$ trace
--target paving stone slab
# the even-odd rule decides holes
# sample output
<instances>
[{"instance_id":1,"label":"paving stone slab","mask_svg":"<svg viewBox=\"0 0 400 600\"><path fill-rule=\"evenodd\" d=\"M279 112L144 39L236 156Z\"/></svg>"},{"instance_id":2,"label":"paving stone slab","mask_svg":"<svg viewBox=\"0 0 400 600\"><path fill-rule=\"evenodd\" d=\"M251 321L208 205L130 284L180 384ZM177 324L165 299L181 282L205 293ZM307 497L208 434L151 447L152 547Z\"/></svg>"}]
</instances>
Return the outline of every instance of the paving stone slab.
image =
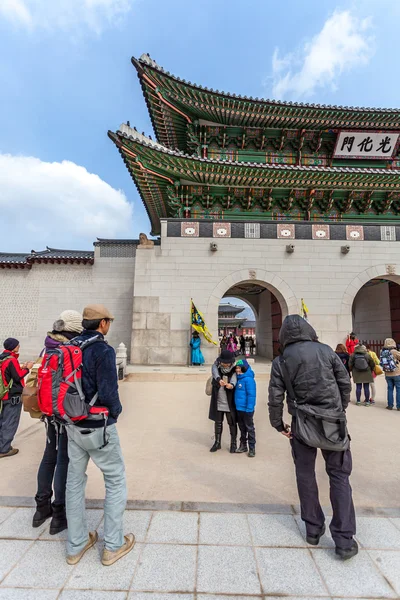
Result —
<instances>
[{"instance_id":1,"label":"paving stone slab","mask_svg":"<svg viewBox=\"0 0 400 600\"><path fill-rule=\"evenodd\" d=\"M34 540L39 538L39 537L46 527L46 522L37 528L32 528L32 520L35 510L31 508L17 508L0 526L0 538L25 539L30 539Z\"/></svg>"},{"instance_id":2,"label":"paving stone slab","mask_svg":"<svg viewBox=\"0 0 400 600\"><path fill-rule=\"evenodd\" d=\"M280 595L289 595L329 596L327 590L313 561L308 549L296 548L256 548L256 553L260 578L264 593L271 595L275 594Z\"/></svg>"},{"instance_id":3,"label":"paving stone slab","mask_svg":"<svg viewBox=\"0 0 400 600\"><path fill-rule=\"evenodd\" d=\"M139 556L142 548L140 544L136 544L131 552L109 567L104 567L101 563L101 556L103 549L103 543L98 543L95 547L90 549L84 556L75 568L65 587L67 589L106 590L129 590L130 585Z\"/></svg>"},{"instance_id":4,"label":"paving stone slab","mask_svg":"<svg viewBox=\"0 0 400 600\"><path fill-rule=\"evenodd\" d=\"M400 518L390 518L390 522L394 524L396 527L397 528L400 530Z\"/></svg>"},{"instance_id":5,"label":"paving stone slab","mask_svg":"<svg viewBox=\"0 0 400 600\"><path fill-rule=\"evenodd\" d=\"M387 579L400 597L400 551L369 550L368 552L377 567Z\"/></svg>"},{"instance_id":6,"label":"paving stone slab","mask_svg":"<svg viewBox=\"0 0 400 600\"><path fill-rule=\"evenodd\" d=\"M400 549L400 531L390 519L379 517L361 517L357 519L357 538L358 540L364 548L379 549Z\"/></svg>"},{"instance_id":7,"label":"paving stone slab","mask_svg":"<svg viewBox=\"0 0 400 600\"><path fill-rule=\"evenodd\" d=\"M127 596L127 592L110 591L88 590L64 590L61 594L58 600L126 600Z\"/></svg>"},{"instance_id":8,"label":"paving stone slab","mask_svg":"<svg viewBox=\"0 0 400 600\"><path fill-rule=\"evenodd\" d=\"M198 553L197 591L202 592L228 594L260 594L261 591L253 549L249 547L227 546L199 546Z\"/></svg>"},{"instance_id":9,"label":"paving stone slab","mask_svg":"<svg viewBox=\"0 0 400 600\"><path fill-rule=\"evenodd\" d=\"M209 545L241 545L245 546L252 544L248 522L245 514L229 514L207 513L201 513L200 518L199 543Z\"/></svg>"},{"instance_id":10,"label":"paving stone slab","mask_svg":"<svg viewBox=\"0 0 400 600\"><path fill-rule=\"evenodd\" d=\"M263 597L260 595L250 595L252 596L244 595L223 595L217 594L219 595L207 594L197 594L197 600L262 600ZM282 598L278 599L282 600Z\"/></svg>"},{"instance_id":11,"label":"paving stone slab","mask_svg":"<svg viewBox=\"0 0 400 600\"><path fill-rule=\"evenodd\" d=\"M12 507L0 507L0 524L2 523L15 512L16 509Z\"/></svg>"},{"instance_id":12,"label":"paving stone slab","mask_svg":"<svg viewBox=\"0 0 400 600\"><path fill-rule=\"evenodd\" d=\"M74 567L67 565L66 560L65 542L60 542L36 541L21 559L18 564L5 579L2 585L6 587L50 588L61 588L65 583L68 577L72 572Z\"/></svg>"},{"instance_id":13,"label":"paving stone slab","mask_svg":"<svg viewBox=\"0 0 400 600\"><path fill-rule=\"evenodd\" d=\"M124 521L124 530L125 534L132 533L135 535L136 542L143 542L146 536L150 520L153 514L151 511L125 511L123 519ZM104 540L104 520L103 518L98 530L99 539Z\"/></svg>"},{"instance_id":14,"label":"paving stone slab","mask_svg":"<svg viewBox=\"0 0 400 600\"><path fill-rule=\"evenodd\" d=\"M306 544L304 539L300 532L294 517L289 515L248 515L248 519L253 540L254 546L281 547L304 547Z\"/></svg>"},{"instance_id":15,"label":"paving stone slab","mask_svg":"<svg viewBox=\"0 0 400 600\"><path fill-rule=\"evenodd\" d=\"M320 539L318 547L323 548L334 548L335 544L330 534L329 528L329 524L326 522L326 532ZM295 518L296 522L304 541L306 541L306 527L304 523L298 514ZM306 543L308 547L313 547L311 546Z\"/></svg>"},{"instance_id":16,"label":"paving stone slab","mask_svg":"<svg viewBox=\"0 0 400 600\"><path fill-rule=\"evenodd\" d=\"M98 510L93 509L91 510L87 510L87 520L89 532L90 531L98 530L102 521L103 517L103 510ZM50 527L50 520L46 521L46 525L45 529L41 535L39 539L52 541L59 540L67 540L67 529L55 535L50 535L49 529Z\"/></svg>"},{"instance_id":17,"label":"paving stone slab","mask_svg":"<svg viewBox=\"0 0 400 600\"><path fill-rule=\"evenodd\" d=\"M131 592L128 597L128 600L194 600L194 595L192 594L161 593L141 592ZM231 598L230 598L230 600L235 600Z\"/></svg>"},{"instance_id":18,"label":"paving stone slab","mask_svg":"<svg viewBox=\"0 0 400 600\"><path fill-rule=\"evenodd\" d=\"M7 588L0 588L0 600L55 600L58 598L59 590L57 589L53 590L35 589Z\"/></svg>"},{"instance_id":19,"label":"paving stone slab","mask_svg":"<svg viewBox=\"0 0 400 600\"><path fill-rule=\"evenodd\" d=\"M33 542L18 540L0 540L0 582L5 577L18 562L31 545Z\"/></svg>"},{"instance_id":20,"label":"paving stone slab","mask_svg":"<svg viewBox=\"0 0 400 600\"><path fill-rule=\"evenodd\" d=\"M159 512L154 514L146 538L146 543L162 543L185 544L197 544L198 536L198 522L199 518L198 513L168 512Z\"/></svg>"},{"instance_id":21,"label":"paving stone slab","mask_svg":"<svg viewBox=\"0 0 400 600\"><path fill-rule=\"evenodd\" d=\"M149 591L178 592L192 592L195 588L196 554L196 547L170 544L150 544L145 546L141 555L137 570L134 575L131 587L132 590Z\"/></svg>"},{"instance_id":22,"label":"paving stone slab","mask_svg":"<svg viewBox=\"0 0 400 600\"><path fill-rule=\"evenodd\" d=\"M360 550L358 555L347 561L342 561L336 557L332 550L311 550L314 559L318 567L331 595L338 597L359 597L365 596L371 598L391 598L396 597L396 594L391 586L387 582L375 566L374 563L366 551Z\"/></svg>"}]
</instances>

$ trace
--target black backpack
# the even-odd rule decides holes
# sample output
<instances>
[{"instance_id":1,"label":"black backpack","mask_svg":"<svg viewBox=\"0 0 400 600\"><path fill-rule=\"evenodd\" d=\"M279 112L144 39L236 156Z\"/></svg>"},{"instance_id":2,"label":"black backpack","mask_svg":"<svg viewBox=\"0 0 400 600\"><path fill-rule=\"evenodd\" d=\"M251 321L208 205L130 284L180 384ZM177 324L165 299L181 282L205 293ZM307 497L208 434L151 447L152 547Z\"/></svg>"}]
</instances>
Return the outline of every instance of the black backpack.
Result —
<instances>
[{"instance_id":1,"label":"black backpack","mask_svg":"<svg viewBox=\"0 0 400 600\"><path fill-rule=\"evenodd\" d=\"M370 370L370 367L365 353L355 353L354 363L354 367L356 371L361 371L361 372Z\"/></svg>"}]
</instances>

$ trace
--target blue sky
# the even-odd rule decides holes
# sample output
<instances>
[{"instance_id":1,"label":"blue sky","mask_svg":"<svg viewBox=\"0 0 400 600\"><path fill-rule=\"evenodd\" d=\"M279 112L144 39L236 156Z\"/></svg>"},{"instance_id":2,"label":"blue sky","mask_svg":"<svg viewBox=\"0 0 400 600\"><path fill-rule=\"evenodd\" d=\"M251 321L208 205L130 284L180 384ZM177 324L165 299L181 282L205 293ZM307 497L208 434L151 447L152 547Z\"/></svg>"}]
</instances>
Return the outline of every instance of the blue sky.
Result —
<instances>
[{"instance_id":1,"label":"blue sky","mask_svg":"<svg viewBox=\"0 0 400 600\"><path fill-rule=\"evenodd\" d=\"M116 149L107 137L107 131L128 120L141 131L153 134L143 95L129 57L148 52L162 66L180 77L221 90L261 97L345 105L398 107L400 86L396 58L400 12L399 3L368 0L336 2L329 0L249 0L243 2L233 0L71 0L0 0L0 80L3 86L0 101L0 206L2 217L1 251L27 251L44 247L89 248L96 237L136 237L140 231L150 232L147 217L135 187Z\"/></svg>"}]
</instances>

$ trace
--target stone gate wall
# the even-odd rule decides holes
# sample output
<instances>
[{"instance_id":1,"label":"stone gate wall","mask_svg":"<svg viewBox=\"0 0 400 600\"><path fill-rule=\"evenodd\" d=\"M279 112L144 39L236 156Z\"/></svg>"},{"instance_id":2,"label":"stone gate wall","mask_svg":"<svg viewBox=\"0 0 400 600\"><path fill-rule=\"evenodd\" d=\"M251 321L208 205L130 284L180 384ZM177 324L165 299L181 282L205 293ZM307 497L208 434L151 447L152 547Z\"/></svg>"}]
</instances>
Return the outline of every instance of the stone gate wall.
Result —
<instances>
[{"instance_id":1,"label":"stone gate wall","mask_svg":"<svg viewBox=\"0 0 400 600\"><path fill-rule=\"evenodd\" d=\"M66 309L82 310L85 305L91 303L104 303L115 316L107 341L116 348L122 341L130 350L135 261L134 257L103 257L98 246L95 252L95 261L93 265L85 264L33 264L31 269L0 269L0 342L9 336L18 338L21 343L21 359L34 358L42 350L45 335L61 312Z\"/></svg>"}]
</instances>

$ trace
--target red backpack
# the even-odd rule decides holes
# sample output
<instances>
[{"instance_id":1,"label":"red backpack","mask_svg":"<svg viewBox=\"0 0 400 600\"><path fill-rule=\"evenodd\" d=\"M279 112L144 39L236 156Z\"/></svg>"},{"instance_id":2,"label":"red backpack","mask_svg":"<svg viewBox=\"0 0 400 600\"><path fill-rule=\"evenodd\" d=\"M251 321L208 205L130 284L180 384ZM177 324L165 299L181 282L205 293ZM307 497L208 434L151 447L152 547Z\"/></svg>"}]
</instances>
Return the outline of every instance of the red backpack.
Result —
<instances>
[{"instance_id":1,"label":"red backpack","mask_svg":"<svg viewBox=\"0 0 400 600\"><path fill-rule=\"evenodd\" d=\"M62 424L70 424L85 419L90 415L91 420L101 418L107 420L108 414L108 409L104 407L93 407L98 397L98 393L87 403L81 386L83 350L93 343L103 341L95 336L83 342L75 341L67 342L54 349L46 351L38 372L38 405L43 414L48 417L52 417Z\"/></svg>"}]
</instances>

